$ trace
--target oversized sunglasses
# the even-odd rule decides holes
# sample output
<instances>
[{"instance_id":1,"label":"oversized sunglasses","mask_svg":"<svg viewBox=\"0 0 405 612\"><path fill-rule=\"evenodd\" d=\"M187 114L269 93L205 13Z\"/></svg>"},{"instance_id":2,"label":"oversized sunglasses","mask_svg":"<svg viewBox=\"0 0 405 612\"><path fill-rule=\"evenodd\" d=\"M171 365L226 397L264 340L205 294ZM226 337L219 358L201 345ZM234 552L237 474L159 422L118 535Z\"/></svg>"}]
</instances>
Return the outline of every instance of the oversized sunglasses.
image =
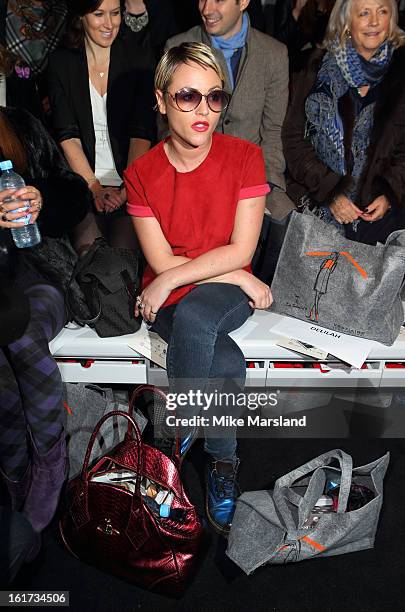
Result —
<instances>
[{"instance_id":1,"label":"oversized sunglasses","mask_svg":"<svg viewBox=\"0 0 405 612\"><path fill-rule=\"evenodd\" d=\"M190 88L185 88L180 90L173 95L167 90L163 93L167 93L173 100L180 111L185 112L190 112L196 109L200 105L202 98L206 99L207 104L212 112L219 113L226 109L230 100L230 95L221 89L214 89L207 94L203 94L197 90Z\"/></svg>"}]
</instances>

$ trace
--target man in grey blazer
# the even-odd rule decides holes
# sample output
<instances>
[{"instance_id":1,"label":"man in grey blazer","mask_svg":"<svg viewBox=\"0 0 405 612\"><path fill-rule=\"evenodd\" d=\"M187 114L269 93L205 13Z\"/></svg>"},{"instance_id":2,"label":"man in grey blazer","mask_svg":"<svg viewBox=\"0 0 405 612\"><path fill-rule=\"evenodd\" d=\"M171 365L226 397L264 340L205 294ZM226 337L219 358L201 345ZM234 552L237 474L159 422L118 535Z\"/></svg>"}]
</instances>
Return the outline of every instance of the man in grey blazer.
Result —
<instances>
[{"instance_id":1,"label":"man in grey blazer","mask_svg":"<svg viewBox=\"0 0 405 612\"><path fill-rule=\"evenodd\" d=\"M267 178L272 188L271 193L267 196L266 211L272 222L269 230L269 217L266 218L261 238L278 249L284 235L285 218L295 206L285 193L285 181L284 177L285 163L282 149L281 132L288 101L288 60L287 49L283 44L251 27L246 10L250 0L197 0L202 20L202 24L169 39L166 45L167 49L185 42L203 42L212 48L226 76L225 89L232 94L230 104L221 117L217 128L220 132L248 140L262 147L265 161ZM274 262L269 264L273 268Z\"/></svg>"}]
</instances>

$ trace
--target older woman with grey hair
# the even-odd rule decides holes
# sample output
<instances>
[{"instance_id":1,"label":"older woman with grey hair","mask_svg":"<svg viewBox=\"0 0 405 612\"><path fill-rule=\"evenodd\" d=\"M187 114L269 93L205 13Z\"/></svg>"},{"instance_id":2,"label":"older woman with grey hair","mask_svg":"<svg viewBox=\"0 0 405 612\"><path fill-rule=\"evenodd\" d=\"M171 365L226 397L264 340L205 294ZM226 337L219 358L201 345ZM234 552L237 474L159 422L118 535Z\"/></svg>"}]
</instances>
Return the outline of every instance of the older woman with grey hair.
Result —
<instances>
[{"instance_id":1,"label":"older woman with grey hair","mask_svg":"<svg viewBox=\"0 0 405 612\"><path fill-rule=\"evenodd\" d=\"M405 34L398 26L398 10L396 0L337 0L329 22L323 49L315 51L307 69L303 72L285 122L283 132L284 152L288 169L288 192L299 208L308 206L326 221L334 224L350 239L371 244L385 240L390 232L405 227L405 83L404 75L405 55Z\"/></svg>"}]
</instances>

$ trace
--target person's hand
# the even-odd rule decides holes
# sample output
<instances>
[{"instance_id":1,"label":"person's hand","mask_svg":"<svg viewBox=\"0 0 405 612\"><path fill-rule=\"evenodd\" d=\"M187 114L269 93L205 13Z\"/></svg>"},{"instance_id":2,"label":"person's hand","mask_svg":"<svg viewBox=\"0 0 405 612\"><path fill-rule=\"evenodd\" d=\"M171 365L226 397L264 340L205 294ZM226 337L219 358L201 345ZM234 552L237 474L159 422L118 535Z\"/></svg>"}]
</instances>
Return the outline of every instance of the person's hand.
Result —
<instances>
[{"instance_id":1,"label":"person's hand","mask_svg":"<svg viewBox=\"0 0 405 612\"><path fill-rule=\"evenodd\" d=\"M246 271L240 271L240 279L239 286L250 299L249 304L253 309L264 309L269 308L273 301L272 293L269 286L261 281L252 274Z\"/></svg>"},{"instance_id":2,"label":"person's hand","mask_svg":"<svg viewBox=\"0 0 405 612\"><path fill-rule=\"evenodd\" d=\"M173 288L170 284L167 276L164 271L152 281L142 292L136 299L135 310L135 317L138 317L140 313L146 322L153 323L159 309L169 296Z\"/></svg>"},{"instance_id":3,"label":"person's hand","mask_svg":"<svg viewBox=\"0 0 405 612\"><path fill-rule=\"evenodd\" d=\"M99 181L94 178L91 183L90 188L94 198L94 202L96 210L101 213L104 212L105 203L103 197L103 188Z\"/></svg>"},{"instance_id":4,"label":"person's hand","mask_svg":"<svg viewBox=\"0 0 405 612\"><path fill-rule=\"evenodd\" d=\"M40 193L35 187L29 186L25 186L17 190L12 189L0 191L0 227L7 228L15 228L24 226L24 223L18 223L14 221L27 216L27 214L31 214L30 223L34 223L37 219L42 206L42 197ZM19 212L13 212L20 208L24 209Z\"/></svg>"},{"instance_id":5,"label":"person's hand","mask_svg":"<svg viewBox=\"0 0 405 612\"><path fill-rule=\"evenodd\" d=\"M299 21L298 20L303 8L304 8L308 1L309 0L296 0L295 6L293 10L292 11L292 15L295 21Z\"/></svg>"},{"instance_id":6,"label":"person's hand","mask_svg":"<svg viewBox=\"0 0 405 612\"><path fill-rule=\"evenodd\" d=\"M104 187L103 190L102 197L104 204L104 213L111 213L120 207L121 207L125 200L122 199L122 193L120 189L116 187Z\"/></svg>"},{"instance_id":7,"label":"person's hand","mask_svg":"<svg viewBox=\"0 0 405 612\"><path fill-rule=\"evenodd\" d=\"M387 212L391 207L387 197L383 195L376 198L372 203L368 205L364 212L362 213L361 217L364 221L373 222L382 219Z\"/></svg>"},{"instance_id":8,"label":"person's hand","mask_svg":"<svg viewBox=\"0 0 405 612\"><path fill-rule=\"evenodd\" d=\"M123 203L120 189L115 187L104 187L97 181L91 186L91 190L93 194L94 198L95 206L96 210L101 213L110 213L120 207Z\"/></svg>"},{"instance_id":9,"label":"person's hand","mask_svg":"<svg viewBox=\"0 0 405 612\"><path fill-rule=\"evenodd\" d=\"M358 219L361 215L362 211L345 196L340 194L330 205L330 210L337 222L343 224L347 224L352 222Z\"/></svg>"}]
</instances>

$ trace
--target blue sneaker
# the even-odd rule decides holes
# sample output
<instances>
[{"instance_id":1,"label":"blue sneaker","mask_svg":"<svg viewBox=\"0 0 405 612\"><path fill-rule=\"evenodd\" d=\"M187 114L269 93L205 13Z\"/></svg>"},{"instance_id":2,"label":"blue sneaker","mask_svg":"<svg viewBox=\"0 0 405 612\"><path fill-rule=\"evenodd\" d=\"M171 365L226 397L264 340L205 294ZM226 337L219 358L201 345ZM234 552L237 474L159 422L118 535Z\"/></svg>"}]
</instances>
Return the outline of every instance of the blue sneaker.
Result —
<instances>
[{"instance_id":1,"label":"blue sneaker","mask_svg":"<svg viewBox=\"0 0 405 612\"><path fill-rule=\"evenodd\" d=\"M236 500L240 492L236 479L237 472L239 465L239 459L235 463L227 462L223 462L212 460L208 465L207 469L206 484L206 511L208 519L211 524L217 532L226 536L229 532L236 506Z\"/></svg>"}]
</instances>

